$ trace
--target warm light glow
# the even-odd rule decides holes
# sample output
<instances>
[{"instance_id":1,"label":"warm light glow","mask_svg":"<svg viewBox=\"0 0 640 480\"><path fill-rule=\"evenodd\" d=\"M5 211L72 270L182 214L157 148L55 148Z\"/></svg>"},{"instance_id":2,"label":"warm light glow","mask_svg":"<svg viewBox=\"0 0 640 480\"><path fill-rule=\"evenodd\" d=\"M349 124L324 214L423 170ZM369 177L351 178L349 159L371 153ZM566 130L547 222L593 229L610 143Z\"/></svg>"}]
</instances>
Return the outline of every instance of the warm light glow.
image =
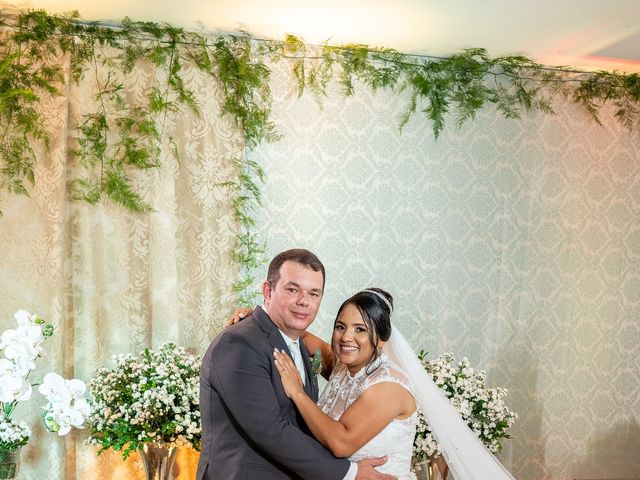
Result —
<instances>
[{"instance_id":1,"label":"warm light glow","mask_svg":"<svg viewBox=\"0 0 640 480\"><path fill-rule=\"evenodd\" d=\"M556 41L554 45L546 51L542 50L538 57L540 62L549 65L570 65L587 70L595 70L600 69L611 70L618 69L622 71L633 72L640 72L640 61L628 59L601 56L596 53L601 50L613 45L629 36L636 34L638 27L629 25L622 29L618 27L622 23L626 23L621 15L613 15L609 18L603 19L597 24L572 32L560 41ZM638 53L633 52L636 58Z\"/></svg>"},{"instance_id":2,"label":"warm light glow","mask_svg":"<svg viewBox=\"0 0 640 480\"><path fill-rule=\"evenodd\" d=\"M582 64L582 69L591 70L605 70L609 71L616 70L626 72L640 72L640 61L629 60L627 59L615 58L591 55L583 57L578 61L574 62L577 64Z\"/></svg>"},{"instance_id":3,"label":"warm light glow","mask_svg":"<svg viewBox=\"0 0 640 480\"><path fill-rule=\"evenodd\" d=\"M208 10L207 18L213 19L226 18L231 24L227 26L233 30L241 28L269 38L282 39L285 34L292 34L302 38L307 43L323 43L327 41L334 44L361 43L376 46L391 46L401 48L410 44L412 33L428 25L419 25L419 19L425 19L420 1L412 0L393 2L365 0L351 0L347 2L335 0L315 1L280 0L275 10L273 2L261 2L241 0L223 8L214 4Z\"/></svg>"},{"instance_id":4,"label":"warm light glow","mask_svg":"<svg viewBox=\"0 0 640 480\"><path fill-rule=\"evenodd\" d=\"M53 14L77 9L85 19L118 23L125 15L133 19L168 23L186 28L216 32L245 31L257 37L280 40L288 33L298 36L307 43L356 44L393 48L402 52L446 56L471 47L485 47L491 56L517 54L528 56L542 64L639 71L637 62L614 58L598 58L600 50L638 32L636 0L580 0L578 9L575 2L509 2L505 0L487 0L479 4L476 0L445 1L439 0L183 0L138 0L85 1L81 0L17 0L8 2L0 0L0 5L12 5L22 8L43 8Z\"/></svg>"},{"instance_id":5,"label":"warm light glow","mask_svg":"<svg viewBox=\"0 0 640 480\"><path fill-rule=\"evenodd\" d=\"M356 43L394 48L403 51L416 51L415 32L426 32L423 48L429 45L429 37L440 33L435 15L430 16L427 3L421 0L351 0L347 1L329 0L320 1L288 0L227 0L223 1L191 0L181 1L179 10L174 1L133 2L126 0L83 2L76 0L43 0L19 1L10 2L20 8L43 8L53 14L77 9L84 18L92 20L118 21L127 16L135 20L164 21L189 28L200 27L212 32L246 31L260 38L282 39L288 33L296 35L308 43L323 43L327 41L334 44Z\"/></svg>"}]
</instances>

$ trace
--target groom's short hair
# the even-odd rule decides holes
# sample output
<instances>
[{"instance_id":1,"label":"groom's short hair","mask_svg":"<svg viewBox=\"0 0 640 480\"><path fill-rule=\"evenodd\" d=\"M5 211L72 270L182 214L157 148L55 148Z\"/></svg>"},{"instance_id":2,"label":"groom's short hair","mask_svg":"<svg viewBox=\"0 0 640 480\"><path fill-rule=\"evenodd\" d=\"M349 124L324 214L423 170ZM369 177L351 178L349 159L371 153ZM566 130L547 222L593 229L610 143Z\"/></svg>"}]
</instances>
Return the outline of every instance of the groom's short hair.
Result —
<instances>
[{"instance_id":1,"label":"groom's short hair","mask_svg":"<svg viewBox=\"0 0 640 480\"><path fill-rule=\"evenodd\" d=\"M280 269L286 261L291 261L302 265L314 271L319 271L322 273L323 281L323 289L324 291L325 277L325 267L316 255L305 249L290 249L277 254L270 262L267 275L267 281L271 285L271 289L275 287L280 278Z\"/></svg>"}]
</instances>

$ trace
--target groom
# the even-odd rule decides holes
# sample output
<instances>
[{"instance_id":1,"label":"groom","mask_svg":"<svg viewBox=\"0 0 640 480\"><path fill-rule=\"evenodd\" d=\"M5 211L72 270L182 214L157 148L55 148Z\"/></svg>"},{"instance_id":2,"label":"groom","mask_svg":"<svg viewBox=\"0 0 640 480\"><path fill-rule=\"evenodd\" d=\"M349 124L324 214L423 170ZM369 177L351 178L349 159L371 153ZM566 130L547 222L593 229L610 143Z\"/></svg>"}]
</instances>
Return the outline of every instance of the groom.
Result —
<instances>
[{"instance_id":1,"label":"groom","mask_svg":"<svg viewBox=\"0 0 640 480\"><path fill-rule=\"evenodd\" d=\"M286 396L273 361L274 348L286 351L298 348L295 344L300 342L299 337L316 317L323 294L325 279L325 268L316 256L307 250L293 249L278 254L270 263L267 278L262 287L264 307L257 307L247 319L224 330L213 340L202 361L200 385L200 401L202 428L201 454L197 472L197 480L274 480L297 479L330 480L379 480L395 478L377 472L374 467L385 463L386 459L366 459L356 463L336 458L313 438L293 404ZM303 345L299 345L303 365L298 367L305 372L305 391L317 401L318 389L310 374L311 370L308 356Z\"/></svg>"}]
</instances>

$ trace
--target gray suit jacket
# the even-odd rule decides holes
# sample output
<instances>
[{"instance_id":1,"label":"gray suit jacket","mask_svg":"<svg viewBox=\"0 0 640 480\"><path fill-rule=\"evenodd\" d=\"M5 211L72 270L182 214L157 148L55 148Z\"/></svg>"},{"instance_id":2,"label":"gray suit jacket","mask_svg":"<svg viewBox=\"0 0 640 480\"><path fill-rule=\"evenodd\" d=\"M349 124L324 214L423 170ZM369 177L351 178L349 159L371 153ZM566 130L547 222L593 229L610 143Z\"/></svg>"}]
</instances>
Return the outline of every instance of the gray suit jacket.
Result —
<instances>
[{"instance_id":1,"label":"gray suit jacket","mask_svg":"<svg viewBox=\"0 0 640 480\"><path fill-rule=\"evenodd\" d=\"M197 480L225 479L260 480L307 479L322 480L341 480L346 474L350 465L349 460L336 458L312 437L294 405L286 396L273 361L273 348L288 351L280 332L263 310L258 306L250 317L224 330L213 340L202 361L200 384L200 406L202 418L202 442L197 474ZM314 379L309 378L311 368L305 348L301 348L308 374L305 389L311 398L317 401L318 389Z\"/></svg>"}]
</instances>

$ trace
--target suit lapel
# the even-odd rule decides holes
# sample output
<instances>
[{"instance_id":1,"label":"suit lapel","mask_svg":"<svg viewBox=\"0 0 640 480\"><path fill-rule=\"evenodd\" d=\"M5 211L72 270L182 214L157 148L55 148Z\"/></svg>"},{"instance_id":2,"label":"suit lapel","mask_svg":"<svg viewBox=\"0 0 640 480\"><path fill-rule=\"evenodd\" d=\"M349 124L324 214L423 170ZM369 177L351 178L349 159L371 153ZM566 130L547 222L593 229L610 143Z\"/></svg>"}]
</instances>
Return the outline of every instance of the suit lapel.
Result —
<instances>
[{"instance_id":1,"label":"suit lapel","mask_svg":"<svg viewBox=\"0 0 640 480\"><path fill-rule=\"evenodd\" d=\"M290 353L288 348L279 330L261 307L256 307L253 312L252 315L256 320L261 329L267 334L267 339L273 347ZM317 401L318 395L318 389L315 377L312 372L310 360L306 349L301 341L300 347L305 367L306 375L304 391L315 401Z\"/></svg>"},{"instance_id":2,"label":"suit lapel","mask_svg":"<svg viewBox=\"0 0 640 480\"><path fill-rule=\"evenodd\" d=\"M261 307L256 307L252 314L260 327L266 334L269 342L273 347L279 350L283 350L288 352L288 348L278 329Z\"/></svg>"}]
</instances>

